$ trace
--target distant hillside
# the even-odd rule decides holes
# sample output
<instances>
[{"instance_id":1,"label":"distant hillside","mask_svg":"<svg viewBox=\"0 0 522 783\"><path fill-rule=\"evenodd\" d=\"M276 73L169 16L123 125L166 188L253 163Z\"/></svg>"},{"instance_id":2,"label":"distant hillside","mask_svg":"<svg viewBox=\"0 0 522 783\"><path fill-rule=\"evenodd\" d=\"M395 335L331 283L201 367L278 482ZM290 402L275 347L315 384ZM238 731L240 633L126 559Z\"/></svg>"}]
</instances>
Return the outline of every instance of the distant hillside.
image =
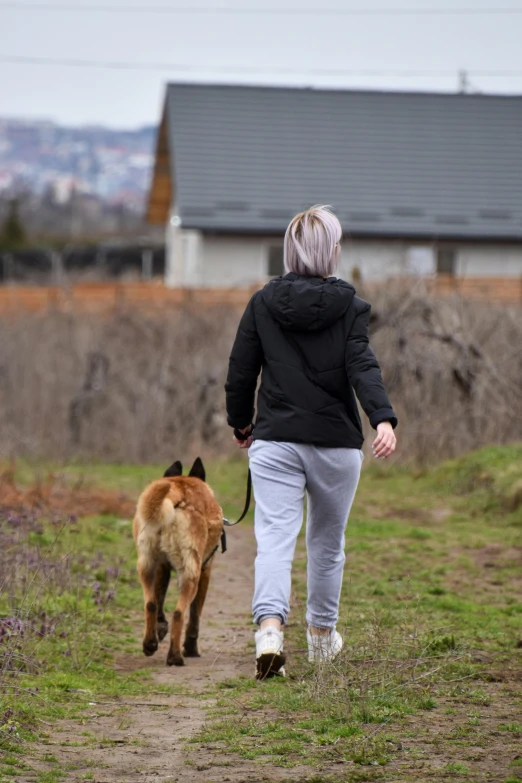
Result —
<instances>
[{"instance_id":1,"label":"distant hillside","mask_svg":"<svg viewBox=\"0 0 522 783\"><path fill-rule=\"evenodd\" d=\"M0 119L0 196L23 187L37 194L49 193L58 203L68 203L72 193L92 194L111 204L123 204L133 209L141 210L149 184L152 165L156 128L146 127L132 131L120 131L99 127L63 127L50 122Z\"/></svg>"}]
</instances>

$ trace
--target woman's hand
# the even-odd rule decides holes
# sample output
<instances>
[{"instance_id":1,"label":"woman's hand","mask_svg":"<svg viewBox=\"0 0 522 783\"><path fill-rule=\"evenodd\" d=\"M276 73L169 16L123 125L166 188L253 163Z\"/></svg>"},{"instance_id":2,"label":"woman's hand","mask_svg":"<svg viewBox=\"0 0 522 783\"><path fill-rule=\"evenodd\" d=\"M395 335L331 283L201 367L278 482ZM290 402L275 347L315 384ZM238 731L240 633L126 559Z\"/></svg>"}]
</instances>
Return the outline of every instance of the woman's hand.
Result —
<instances>
[{"instance_id":1,"label":"woman's hand","mask_svg":"<svg viewBox=\"0 0 522 783\"><path fill-rule=\"evenodd\" d=\"M249 432L249 436L244 440L240 440L234 436L233 437L234 442L242 449L248 449L253 442L252 431L252 424L247 427L238 431L244 435L248 434Z\"/></svg>"},{"instance_id":2,"label":"woman's hand","mask_svg":"<svg viewBox=\"0 0 522 783\"><path fill-rule=\"evenodd\" d=\"M376 458L385 458L391 455L394 451L396 447L396 439L393 428L390 422L386 421L378 424L377 427L377 436L372 445L373 453Z\"/></svg>"}]
</instances>

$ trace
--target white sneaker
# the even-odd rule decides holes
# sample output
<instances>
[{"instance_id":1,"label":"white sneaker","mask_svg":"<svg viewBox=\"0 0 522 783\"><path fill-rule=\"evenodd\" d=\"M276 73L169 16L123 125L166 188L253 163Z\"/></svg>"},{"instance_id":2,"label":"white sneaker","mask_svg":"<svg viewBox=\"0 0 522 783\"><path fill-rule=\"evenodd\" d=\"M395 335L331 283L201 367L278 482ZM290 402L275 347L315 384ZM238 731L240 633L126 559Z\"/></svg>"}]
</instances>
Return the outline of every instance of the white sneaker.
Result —
<instances>
[{"instance_id":1,"label":"white sneaker","mask_svg":"<svg viewBox=\"0 0 522 783\"><path fill-rule=\"evenodd\" d=\"M308 657L309 662L318 662L333 661L335 657L339 654L343 646L343 640L341 636L334 627L330 631L329 635L312 635L309 628L307 629Z\"/></svg>"},{"instance_id":2,"label":"white sneaker","mask_svg":"<svg viewBox=\"0 0 522 783\"><path fill-rule=\"evenodd\" d=\"M269 626L264 629L260 629L255 633L256 651L256 679L263 679L275 676L285 676L284 664L285 662L285 656L283 652L283 645L284 637L283 632Z\"/></svg>"}]
</instances>

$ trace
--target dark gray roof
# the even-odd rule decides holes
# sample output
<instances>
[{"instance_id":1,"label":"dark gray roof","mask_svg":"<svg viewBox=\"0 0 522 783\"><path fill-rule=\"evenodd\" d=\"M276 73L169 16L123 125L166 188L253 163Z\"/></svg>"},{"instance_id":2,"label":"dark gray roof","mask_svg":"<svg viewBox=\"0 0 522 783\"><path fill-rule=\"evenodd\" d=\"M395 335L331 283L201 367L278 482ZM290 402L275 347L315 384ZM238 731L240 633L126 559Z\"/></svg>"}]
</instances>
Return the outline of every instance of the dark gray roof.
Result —
<instances>
[{"instance_id":1,"label":"dark gray roof","mask_svg":"<svg viewBox=\"0 0 522 783\"><path fill-rule=\"evenodd\" d=\"M315 203L332 204L347 234L522 239L522 97L445 94L380 92L238 86L172 84L167 88L167 114L172 175L182 226L205 230L260 233L283 232L293 214Z\"/></svg>"}]
</instances>

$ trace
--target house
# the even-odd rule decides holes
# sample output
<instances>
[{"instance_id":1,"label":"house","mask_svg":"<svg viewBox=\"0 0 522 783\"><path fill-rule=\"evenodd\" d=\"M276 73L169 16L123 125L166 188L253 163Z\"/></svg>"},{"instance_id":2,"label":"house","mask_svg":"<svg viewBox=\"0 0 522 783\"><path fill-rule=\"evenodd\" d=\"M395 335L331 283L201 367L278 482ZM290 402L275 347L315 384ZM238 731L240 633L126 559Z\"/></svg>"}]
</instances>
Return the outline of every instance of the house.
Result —
<instances>
[{"instance_id":1,"label":"house","mask_svg":"<svg viewBox=\"0 0 522 783\"><path fill-rule=\"evenodd\" d=\"M169 84L158 137L154 172L148 207L148 221L166 226L167 241L166 282L172 286L207 287L252 286L282 272L282 238L292 215L315 203L331 204L343 225L344 235L340 276L373 281L400 275L441 275L471 278L519 278L522 274L522 96L419 93L188 84Z\"/></svg>"}]
</instances>

